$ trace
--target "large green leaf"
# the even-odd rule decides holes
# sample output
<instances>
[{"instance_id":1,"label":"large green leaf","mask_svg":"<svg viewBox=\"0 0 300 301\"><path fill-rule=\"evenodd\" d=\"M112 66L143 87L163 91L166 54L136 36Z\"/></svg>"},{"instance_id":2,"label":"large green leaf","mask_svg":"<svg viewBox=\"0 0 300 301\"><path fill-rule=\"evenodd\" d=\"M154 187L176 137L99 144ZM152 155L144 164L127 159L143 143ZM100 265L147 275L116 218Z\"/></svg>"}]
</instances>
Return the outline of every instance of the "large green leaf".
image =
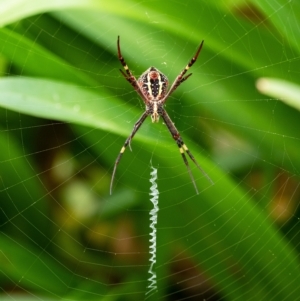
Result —
<instances>
[{"instance_id":1,"label":"large green leaf","mask_svg":"<svg viewBox=\"0 0 300 301\"><path fill-rule=\"evenodd\" d=\"M192 152L216 184L212 187L197 169L192 169L201 195L196 196L174 142L163 125L153 124L147 120L132 142L133 152L126 151L118 168L113 198L108 197L108 170L98 182L107 188L106 203L118 198L120 207L126 207L133 198L145 206L148 194L150 163L158 167L158 185L160 192L160 209L158 222L157 267L159 291L154 300L165 298L176 273L169 273L168 268L187 256L222 295L231 300L297 300L299 294L299 272L298 254L270 216L268 207L276 193L276 170L283 168L295 177L300 166L299 153L299 112L276 100L266 99L254 89L257 77L275 77L299 84L299 67L297 39L298 22L296 1L280 1L275 4L265 1L252 1L256 8L243 1L235 3L204 1L189 3L174 3L151 1L141 2L127 1L74 1L32 2L23 9L19 7L26 1L2 1L3 25L42 12L51 11L51 16L38 16L2 31L1 39L4 56L21 77L0 80L0 101L3 111L10 110L32 116L65 122L69 125L88 154L110 171L116 156L134 124L142 112L135 93L118 72L120 65L116 56L116 38L120 34L122 51L134 74L140 74L151 65L158 66L172 81L186 64L203 38L205 43L198 62L192 68L193 76L179 88L167 104L167 109L179 130L188 129L181 134ZM251 175L257 167L267 178L260 182L260 188L254 192L243 178L232 178L230 171L239 166L242 176ZM209 158L206 153L200 154L200 144L209 141L220 153ZM124 290L131 296L141 296L142 284L135 279L136 287L130 289L130 283L122 282ZM224 161L223 146L235 150L236 156L229 152L228 171L222 171L219 167ZM135 215L141 237L148 231L145 221L139 213ZM220 129L239 139L239 145L220 135ZM69 298L88 299L89 294L78 295L75 290L68 293ZM292 225L287 223L285 232L298 234L296 223ZM26 75L48 77L56 81L22 77ZM276 89L271 88L267 94L277 98ZM81 6L89 9L59 11L65 8L77 8ZM118 297L112 289L106 298ZM22 174L19 184L30 177ZM287 93L292 91L288 85L282 85ZM20 263L15 258L11 258L17 267ZM92 259L92 266L96 267L96 260ZM125 195L123 188L132 192ZM23 207L28 210L30 205L26 203ZM60 275L54 264L53 271ZM95 290L95 296L103 295ZM127 267L126 273L134 272ZM99 83L94 81L99 74ZM87 56L88 65L84 65Z\"/></svg>"},{"instance_id":2,"label":"large green leaf","mask_svg":"<svg viewBox=\"0 0 300 301\"><path fill-rule=\"evenodd\" d=\"M283 168L293 173L295 167L300 168L298 157L299 142L300 136L297 126L299 117L298 113L281 104L276 104L277 109L274 114L274 103L266 101L255 101L262 96L255 89L255 77L261 75L269 75L298 80L297 72L283 72L281 70L300 69L299 61L293 61L292 68L288 59L283 59L282 46L276 35L263 31L254 30L251 25L231 15L221 18L219 10L215 6L205 2L203 5L208 6L211 13L220 17L221 21L218 27L221 36L227 39L225 44L221 42L218 35L206 37L205 33L214 27L214 20L207 15L203 15L200 20L199 30L190 38L189 52L193 54L200 40L205 39L204 48L199 59L202 63L199 67L195 66L193 71L194 75L184 84L185 90L190 92L184 94L184 103L195 109L197 115L201 116L202 110L208 110L213 116L218 126L224 127L246 139L254 145L260 145L260 150L267 156L272 153L270 160L276 165L283 165ZM142 71L149 67L149 61L146 55L148 48L152 49L153 45L141 47L142 43L132 42L132 36L143 36L153 29L153 24L147 23L145 19L137 16L137 11L149 8L145 2L134 7L130 14L124 12L119 16L120 12L117 7L118 14L108 14L99 19L97 12L84 11L80 12L62 12L55 14L66 21L73 27L99 43L99 31L98 27L110 31L110 35L102 35L100 40L103 45L110 45L115 54L116 35L121 35L121 45L123 53L132 69L132 54L143 66ZM172 51L168 51L167 56L159 50L157 56L151 59L151 65L162 66L161 57L165 58L168 66L176 61L176 68L172 66L170 75L168 69L163 70L172 80L189 60L188 54L182 55L182 45L186 44L186 37L192 27L192 22L196 17L197 12L183 11L182 18L186 20L184 28L176 21L176 17L170 14L165 30L156 34L156 40L169 41L171 37L176 40L176 44L172 46ZM153 18L163 23L163 16L164 5L153 11ZM246 48L247 43L242 39L236 40L236 36L244 36L245 32L252 43ZM293 49L287 46L284 50L285 57L294 57ZM116 28L110 29L108 18L116 24ZM284 160L283 155L284 151L288 152L290 160ZM89 22L98 26L83 26ZM226 74L216 79L214 74ZM211 139L218 139L212 132ZM234 36L230 34L234 28ZM230 69L230 74L225 71ZM274 118L274 123L269 123ZM288 139L294 136L296 139ZM234 101L241 99L245 101Z\"/></svg>"},{"instance_id":3,"label":"large green leaf","mask_svg":"<svg viewBox=\"0 0 300 301\"><path fill-rule=\"evenodd\" d=\"M91 9L96 8L100 8L99 1L95 0L66 0L62 1L56 0L51 1L37 0L28 1L24 0L2 0L0 4L1 17L0 26L4 26L19 20L35 14L42 13L53 10L57 10L69 8L89 8Z\"/></svg>"},{"instance_id":4,"label":"large green leaf","mask_svg":"<svg viewBox=\"0 0 300 301\"><path fill-rule=\"evenodd\" d=\"M1 53L17 67L21 71L23 75L33 75L43 77L54 78L58 80L62 80L81 84L85 83L90 85L96 83L81 72L77 70L76 73L74 68L66 63L63 59L55 55L48 50L39 45L34 41L9 29L4 28L0 30L0 39L5 42L2 44Z\"/></svg>"},{"instance_id":5,"label":"large green leaf","mask_svg":"<svg viewBox=\"0 0 300 301\"><path fill-rule=\"evenodd\" d=\"M257 86L258 88L261 92L270 96L278 99L290 106L300 111L300 89L299 85L284 80L273 78L260 78L257 82Z\"/></svg>"},{"instance_id":6,"label":"large green leaf","mask_svg":"<svg viewBox=\"0 0 300 301\"><path fill-rule=\"evenodd\" d=\"M1 271L2 277L4 276L24 287L31 288L42 293L47 294L50 292L59 296L63 296L68 291L70 286L75 285L76 281L72 272L66 267L58 264L51 256L51 255L34 248L30 245L1 234L0 236L1 250L0 254L1 266Z\"/></svg>"},{"instance_id":7,"label":"large green leaf","mask_svg":"<svg viewBox=\"0 0 300 301\"><path fill-rule=\"evenodd\" d=\"M227 296L234 298L242 294L245 289L245 282L249 288L247 299L251 299L252 286L256 286L259 295L263 298L270 298L269 293L266 287L273 286L279 296L286 296L299 278L299 266L295 265L296 255L270 222L249 197L222 173L208 165L204 158L203 162L216 184L200 192L202 194L182 203L177 201L186 197L186 192L182 190L172 190L176 195L176 203L171 195L165 200L160 215L160 227L168 229L178 229L174 231L166 230L173 239L178 236L178 230L183 231L178 237L197 241L197 237L201 237L201 253L197 244L192 244L189 249L210 275ZM18 79L3 79L0 83L0 103L7 108L33 115L92 127L111 132L120 132L115 117L117 105L117 100L112 101L104 93L100 96L75 86L49 81L20 78ZM159 254L165 254L164 248L170 248L169 243L159 242L158 247L158 274L162 263ZM241 274L247 274L246 279L237 277L228 271L228 265L238 265ZM208 216L204 215L199 220L199 212L210 212L209 216L217 218L218 230L216 232L216 225L208 220ZM102 152L104 144L94 144L95 151L103 154L103 159L111 154ZM151 139L142 133L137 136L137 141L142 139L151 148ZM99 136L96 131L82 135L86 139L95 133L91 141L95 141ZM183 182L185 177L182 173L180 178L173 180L172 185ZM211 253L211 248L222 249L222 252ZM238 239L239 252L233 254ZM173 164L172 160L165 158L165 164ZM169 216L177 216L181 218L175 221ZM275 256L270 260L270 249ZM296 289L293 294L294 298L299 293ZM265 283L260 283L261 277L265 278ZM140 170L147 168L140 163ZM121 130L125 136L126 129ZM190 225L190 219L195 221ZM293 280L288 276L293 274ZM164 236L164 229L160 235ZM214 266L215 261L218 265ZM156 150L159 153L157 145Z\"/></svg>"}]
</instances>

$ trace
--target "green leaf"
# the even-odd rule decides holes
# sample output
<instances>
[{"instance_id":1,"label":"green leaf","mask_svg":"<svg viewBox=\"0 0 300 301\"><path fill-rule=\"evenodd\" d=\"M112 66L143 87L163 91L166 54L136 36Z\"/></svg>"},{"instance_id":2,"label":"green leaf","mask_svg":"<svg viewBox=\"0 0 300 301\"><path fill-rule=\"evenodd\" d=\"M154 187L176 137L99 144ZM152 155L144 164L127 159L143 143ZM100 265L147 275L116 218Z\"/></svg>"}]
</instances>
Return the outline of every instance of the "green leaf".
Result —
<instances>
[{"instance_id":1,"label":"green leaf","mask_svg":"<svg viewBox=\"0 0 300 301\"><path fill-rule=\"evenodd\" d=\"M30 288L47 294L50 292L61 296L69 290L70 286L74 285L78 279L75 279L73 273L69 271L67 267L59 264L45 250L41 250L34 248L30 245L12 238L5 235L1 234L0 239L1 250L0 254L1 266L1 274L23 287Z\"/></svg>"},{"instance_id":2,"label":"green leaf","mask_svg":"<svg viewBox=\"0 0 300 301\"><path fill-rule=\"evenodd\" d=\"M276 31L278 31L284 39L282 42L286 43L294 48L294 50L300 53L299 43L298 36L299 30L300 8L300 3L297 1L293 1L279 0L271 4L267 1L251 0L250 2L254 3L265 15L265 19L261 21L267 24L271 23Z\"/></svg>"},{"instance_id":3,"label":"green leaf","mask_svg":"<svg viewBox=\"0 0 300 301\"><path fill-rule=\"evenodd\" d=\"M67 122L72 122L89 126L102 128L102 129L120 133L120 130L115 117L113 107L111 106L110 95L103 89L101 95L89 91L81 87L49 80L26 78L4 78L0 80L0 105L8 109L38 117ZM121 130L125 135L125 130Z\"/></svg>"},{"instance_id":4,"label":"green leaf","mask_svg":"<svg viewBox=\"0 0 300 301\"><path fill-rule=\"evenodd\" d=\"M260 78L257 82L257 87L260 92L267 95L280 100L286 104L300 111L300 86L298 85L284 80L271 78Z\"/></svg>"},{"instance_id":5,"label":"green leaf","mask_svg":"<svg viewBox=\"0 0 300 301\"><path fill-rule=\"evenodd\" d=\"M50 51L41 46L34 41L29 39L22 35L5 28L0 30L0 39L6 42L2 44L1 53L10 61L22 71L22 75L30 75L54 78L57 80L61 80L83 84L85 83L91 85L96 84L91 79L81 72L68 65L64 60L50 52Z\"/></svg>"},{"instance_id":6,"label":"green leaf","mask_svg":"<svg viewBox=\"0 0 300 301\"><path fill-rule=\"evenodd\" d=\"M62 1L58 0L49 1L39 0L33 0L29 1L23 0L2 0L0 4L1 17L0 26L1 27L35 14L42 13L49 11L64 9L69 8L88 8L92 9L100 7L99 1L95 0L66 0Z\"/></svg>"},{"instance_id":7,"label":"green leaf","mask_svg":"<svg viewBox=\"0 0 300 301\"><path fill-rule=\"evenodd\" d=\"M120 34L122 51L134 74L140 74L151 65L158 66L172 81L184 67L203 38L205 45L197 63L193 68L193 75L166 105L179 130L184 129L182 136L194 155L215 182L211 187L196 168L192 170L201 194L195 195L176 145L162 124L153 125L147 120L132 142L133 152L127 151L118 167L114 198L118 198L120 207L127 208L133 199L147 207L150 163L158 167L158 185L160 192L160 207L158 223L157 266L160 300L169 291L178 273L171 269L184 258L198 271L203 272L205 278L222 298L230 300L297 300L299 293L300 272L297 249L298 221L288 222L279 230L280 224L273 220L268 206L275 195L277 170L283 169L296 178L300 167L299 152L299 112L280 102L270 101L255 90L256 78L275 77L299 84L299 68L297 36L298 27L297 10L298 4L294 1L279 1L272 5L266 1L252 1L260 11L256 11L248 4L245 12L245 1L215 3L211 1L199 1L192 4L149 1L97 1L99 10L75 10L52 12L71 2L33 2L24 11L13 2L12 10L0 10L6 23L49 9L59 25L50 28L44 15L37 16L38 21L28 20L14 31L5 29L1 38L4 55L13 66L17 66L16 74L40 76L57 79L55 81L21 77L0 80L0 103L3 108L33 116L66 122L77 136L68 142L73 145L76 139L95 163L107 168L98 182L104 187L117 154L142 111L135 93L118 72L120 65L116 56L116 37ZM239 161L239 173L232 173L233 166L229 163L223 171L219 169L222 156L227 149L232 162L237 160L232 151L248 159ZM139 210L134 217L140 232L136 237L144 237L148 230L144 217ZM212 157L199 154L203 135L212 146ZM130 297L140 296L144 288L135 280L136 287L127 292ZM280 82L279 86L285 97L293 89L286 83ZM88 266L97 276L100 268L93 258ZM244 179L253 176L259 183L259 189ZM96 83L89 78L89 72L103 77ZM222 135L223 131L240 142L235 144ZM63 55L74 50L79 51L69 60ZM135 273L125 262L124 274ZM256 176L256 169L262 176L269 175L266 180ZM68 239L80 242L75 233ZM110 270L113 261L104 257ZM28 175L20 174L20 185ZM116 212L109 205L106 214ZM79 292L74 289L67 295L74 296ZM287 202L293 203L296 198L293 194ZM121 263L114 258L113 262L120 268ZM89 223L81 228L94 229ZM190 280L184 275L179 283ZM290 242L287 233L295 233ZM89 67L83 66L88 55ZM111 289L107 297L115 298ZM296 210L290 214L297 220ZM126 291L130 284L122 282ZM47 68L40 70L47 59ZM69 249L59 244L64 252ZM76 254L82 251L80 244ZM38 65L33 61L36 54ZM119 89L123 83L126 90ZM97 224L102 217L99 212ZM100 245L101 252L106 248Z\"/></svg>"}]
</instances>

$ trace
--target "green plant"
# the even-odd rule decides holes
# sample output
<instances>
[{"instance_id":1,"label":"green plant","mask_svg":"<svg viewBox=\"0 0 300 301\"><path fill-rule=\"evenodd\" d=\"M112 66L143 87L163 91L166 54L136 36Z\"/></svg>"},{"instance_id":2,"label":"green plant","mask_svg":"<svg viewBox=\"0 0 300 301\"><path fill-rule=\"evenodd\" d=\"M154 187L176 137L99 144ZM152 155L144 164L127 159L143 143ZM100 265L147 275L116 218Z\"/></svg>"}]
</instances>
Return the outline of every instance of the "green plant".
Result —
<instances>
[{"instance_id":1,"label":"green plant","mask_svg":"<svg viewBox=\"0 0 300 301\"><path fill-rule=\"evenodd\" d=\"M299 140L299 112L278 100L267 98L255 89L257 79L264 77L278 78L299 85L298 3L279 1L270 6L266 1L213 2L175 3L152 1L66 1L1 1L0 12L3 27L0 32L1 69L4 76L0 79L1 131L0 173L2 181L0 253L2 290L4 294L21 291L36 297L46 296L50 299L77 300L141 300L147 285L149 186L150 160L159 165L158 178L160 209L158 218L157 267L158 292L151 298L169 300L188 296L197 298L199 292L228 300L296 300L299 295L299 225L295 203L298 198ZM212 187L199 173L196 180L201 190L199 196L195 195L179 154L164 127L145 123L133 141L133 152L125 155L118 169L118 182L113 197L109 196L110 173L116 156L142 110L137 96L119 73L120 65L116 55L116 35L122 36L122 50L131 69L140 74L151 65L156 66L173 79L182 68L201 40L206 41L193 76L177 92L167 106L193 153L215 183ZM275 206L280 200L288 215L280 220ZM203 280L195 283L201 289L195 291L189 281L200 274Z\"/></svg>"}]
</instances>

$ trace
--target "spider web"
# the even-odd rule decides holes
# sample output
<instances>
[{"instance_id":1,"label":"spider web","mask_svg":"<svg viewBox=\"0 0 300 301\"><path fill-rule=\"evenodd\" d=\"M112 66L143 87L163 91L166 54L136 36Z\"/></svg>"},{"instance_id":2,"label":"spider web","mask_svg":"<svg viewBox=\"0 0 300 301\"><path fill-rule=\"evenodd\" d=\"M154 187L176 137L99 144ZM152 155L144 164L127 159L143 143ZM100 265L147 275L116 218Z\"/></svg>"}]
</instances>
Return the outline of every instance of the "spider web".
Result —
<instances>
[{"instance_id":1,"label":"spider web","mask_svg":"<svg viewBox=\"0 0 300 301\"><path fill-rule=\"evenodd\" d=\"M20 1L19 6L2 1L3 27L0 34L0 69L3 76L0 81L1 147L0 173L1 177L0 237L1 279L1 300L295 300L299 297L299 167L299 110L285 104L285 82L299 84L298 5L296 1L220 1L216 4L206 1L180 3L172 0L165 4L157 1L111 1L106 4L79 0L50 3ZM118 167L112 195L108 193L114 162L134 124L144 111L144 103L119 72L121 65L116 56L116 42L120 34L122 52L133 74L137 77L153 65L166 75L171 83L191 58L203 38L205 42L198 60L189 71L194 74L168 99L165 107L187 146L205 171L214 180L214 185L188 160L199 191L198 196L176 145L164 123L153 124L147 119L132 141L132 151L127 148ZM156 292L145 296L149 284L150 232L149 212L152 208L150 192L152 164L156 170L159 195L159 209L156 230L156 264L152 267L156 276ZM283 92L280 97L267 89L271 78L280 79L278 86Z\"/></svg>"}]
</instances>

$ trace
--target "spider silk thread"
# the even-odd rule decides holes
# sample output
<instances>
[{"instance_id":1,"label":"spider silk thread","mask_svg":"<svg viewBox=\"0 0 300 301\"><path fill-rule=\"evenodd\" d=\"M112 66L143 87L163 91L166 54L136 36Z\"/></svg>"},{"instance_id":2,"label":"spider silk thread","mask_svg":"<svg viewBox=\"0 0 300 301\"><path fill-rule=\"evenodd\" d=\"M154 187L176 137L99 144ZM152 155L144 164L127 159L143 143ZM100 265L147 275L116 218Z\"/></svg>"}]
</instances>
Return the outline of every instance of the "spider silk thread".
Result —
<instances>
[{"instance_id":1,"label":"spider silk thread","mask_svg":"<svg viewBox=\"0 0 300 301\"><path fill-rule=\"evenodd\" d=\"M150 227L152 230L150 234L151 237L149 241L150 242L149 253L151 255L152 255L149 260L151 264L150 265L148 272L151 276L147 280L151 283L147 286L148 290L145 295L147 295L157 289L157 286L156 273L154 269L156 261L156 234L157 214L159 210L158 204L158 200L159 192L157 188L157 182L156 184L157 176L157 169L151 166L152 170L150 173L151 178L150 179L151 184L150 191L152 191L148 194L153 197L149 199L153 204L153 208L150 212L150 223L151 221Z\"/></svg>"}]
</instances>

